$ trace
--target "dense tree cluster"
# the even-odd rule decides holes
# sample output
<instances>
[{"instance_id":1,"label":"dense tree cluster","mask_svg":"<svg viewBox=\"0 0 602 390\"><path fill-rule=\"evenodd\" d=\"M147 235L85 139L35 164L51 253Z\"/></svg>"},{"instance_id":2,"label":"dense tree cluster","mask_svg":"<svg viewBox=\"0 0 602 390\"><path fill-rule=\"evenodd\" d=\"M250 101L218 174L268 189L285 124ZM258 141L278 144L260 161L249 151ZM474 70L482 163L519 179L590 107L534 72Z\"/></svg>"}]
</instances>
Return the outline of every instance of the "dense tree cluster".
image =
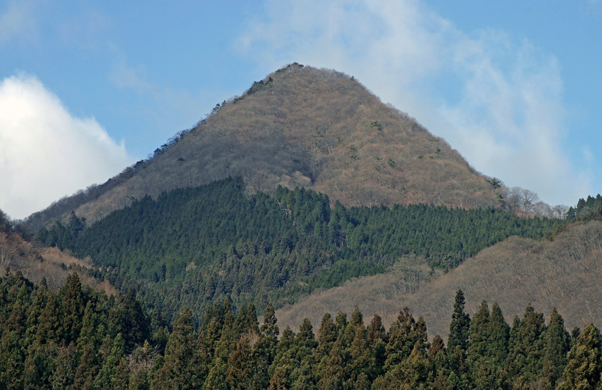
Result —
<instances>
[{"instance_id":1,"label":"dense tree cluster","mask_svg":"<svg viewBox=\"0 0 602 390\"><path fill-rule=\"evenodd\" d=\"M425 205L344 208L338 201L331 210L328 196L300 188L293 190L279 187L273 196L263 193L247 196L241 178L218 181L198 188L178 189L162 195L156 200L146 197L86 228L85 222L72 214L66 224L57 223L49 229L42 229L37 237L47 245L69 250L78 257L90 256L103 271L94 276L108 279L124 292L133 285L151 306L160 307L169 317L186 306L191 308L196 317L216 301L228 297L236 304L253 300L262 308L270 301L278 305L295 300L317 288L334 287L353 277L382 273L404 254L417 254L433 267L450 269L482 249L513 235L538 239L550 234L561 224L559 219L521 218L499 209L492 208L467 210Z\"/></svg>"},{"instance_id":2,"label":"dense tree cluster","mask_svg":"<svg viewBox=\"0 0 602 390\"><path fill-rule=\"evenodd\" d=\"M587 199L580 199L575 207L570 207L567 213L567 219L572 220L578 218L582 218L597 212L598 214L602 209L602 197L599 193L596 197L588 196Z\"/></svg>"},{"instance_id":3,"label":"dense tree cluster","mask_svg":"<svg viewBox=\"0 0 602 390\"><path fill-rule=\"evenodd\" d=\"M1 210L0 211L0 232L8 233L12 228L12 224L9 217Z\"/></svg>"},{"instance_id":4,"label":"dense tree cluster","mask_svg":"<svg viewBox=\"0 0 602 390\"><path fill-rule=\"evenodd\" d=\"M166 334L159 317L155 316L154 322L159 331L154 333L160 337L152 339L150 318L132 292L116 297L97 292L82 285L77 274L73 273L58 291L50 290L44 280L38 285L31 283L18 271L13 275L8 272L0 281L0 388L13 389L36 389L51 388L60 389L109 388L118 376L129 375L128 356L147 340L160 347L161 343L160 333Z\"/></svg>"},{"instance_id":5,"label":"dense tree cluster","mask_svg":"<svg viewBox=\"0 0 602 390\"><path fill-rule=\"evenodd\" d=\"M335 317L325 314L316 333L308 319L301 324L297 334L287 327L280 333L273 305L267 305L262 325L258 323L254 304L243 305L237 311L228 299L210 306L202 325L197 328L189 308L181 311L170 329L157 314L148 314L132 293L112 298L82 286L77 275L73 274L58 291L51 291L44 283L33 285L18 272L0 277L0 387L15 389L334 389L592 389L600 387L602 368L602 339L598 330L590 324L581 332L576 328L571 335L565 330L562 317L554 310L547 325L542 314L528 306L522 318L515 318L511 327L507 324L497 303L490 309L484 301L472 318L464 310L464 297L461 290L457 293L447 346L439 335L429 339L425 322L405 308L387 331L379 315L374 315L366 326L362 313L356 309L350 317L340 311Z\"/></svg>"}]
</instances>

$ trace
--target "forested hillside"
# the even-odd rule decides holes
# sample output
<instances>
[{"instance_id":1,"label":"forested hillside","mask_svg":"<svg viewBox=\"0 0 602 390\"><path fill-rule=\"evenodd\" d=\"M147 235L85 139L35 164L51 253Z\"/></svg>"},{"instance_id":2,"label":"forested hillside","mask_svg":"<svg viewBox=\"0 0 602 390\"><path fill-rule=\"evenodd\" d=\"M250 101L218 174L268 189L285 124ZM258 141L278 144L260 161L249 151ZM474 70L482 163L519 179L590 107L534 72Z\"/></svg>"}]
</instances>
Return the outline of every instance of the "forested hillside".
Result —
<instances>
[{"instance_id":1,"label":"forested hillside","mask_svg":"<svg viewBox=\"0 0 602 390\"><path fill-rule=\"evenodd\" d=\"M484 300L472 316L466 313L463 291L457 291L447 335L447 346L438 334L430 342L425 321L420 316L417 320L408 308L402 309L389 329L385 328L380 317L374 316L366 327L361 311L356 309L349 318L346 313L324 314L316 333L313 323L305 319L296 333L289 326L281 332L272 306L268 305L260 327L252 302L236 311L228 300L212 305L202 326L196 326L190 309L181 311L170 329L156 312L148 313L132 293L110 297L81 285L77 274L73 274L57 292L49 289L45 283L33 284L18 273L0 278L0 387L10 389L182 389L478 389L594 389L601 384L602 364L598 351L602 349L602 341L599 330L591 324L582 329L565 330L563 318L553 309L548 322L530 305L508 325L498 304L489 305Z\"/></svg>"},{"instance_id":2,"label":"forested hillside","mask_svg":"<svg viewBox=\"0 0 602 390\"><path fill-rule=\"evenodd\" d=\"M418 256L422 263L437 269L448 270L487 247L514 235L538 239L551 235L562 222L556 219L521 218L500 209L451 209L440 206L418 205L344 208L338 201L332 210L328 197L302 188L291 190L280 186L272 196L264 193L246 195L243 180L230 178L197 188L179 189L160 195L156 201L147 196L85 228L85 222L73 215L67 225L57 222L50 230L42 229L36 237L47 245L67 249L80 258L90 257L101 270L94 274L100 278L106 278L119 289L134 286L150 305L161 308L169 316L187 305L198 317L215 301L228 297L237 305L251 300L264 307L271 301L277 306L293 302L319 288L335 287L352 278L383 273L406 255Z\"/></svg>"},{"instance_id":3,"label":"forested hillside","mask_svg":"<svg viewBox=\"0 0 602 390\"><path fill-rule=\"evenodd\" d=\"M599 326L602 322L602 314L597 308L602 300L602 292L599 281L602 277L602 215L600 209L563 225L550 237L538 241L526 238L511 237L479 252L476 256L469 258L458 267L447 273L436 272L430 275L428 267L416 268L414 258L399 263L385 274L363 277L347 282L343 286L321 292L317 292L293 305L285 307L278 311L278 318L286 325L298 324L305 316L316 322L324 311L351 311L356 304L366 314L379 313L386 324L394 320L400 306L409 306L413 310L421 313L434 331L440 333L447 327L453 293L460 288L466 293L467 308L471 311L477 310L480 300L497 301L504 312L510 316L519 315L527 304L532 304L535 309L549 314L555 306L566 319L570 327L582 327L591 322ZM579 204L586 202L580 199Z\"/></svg>"}]
</instances>

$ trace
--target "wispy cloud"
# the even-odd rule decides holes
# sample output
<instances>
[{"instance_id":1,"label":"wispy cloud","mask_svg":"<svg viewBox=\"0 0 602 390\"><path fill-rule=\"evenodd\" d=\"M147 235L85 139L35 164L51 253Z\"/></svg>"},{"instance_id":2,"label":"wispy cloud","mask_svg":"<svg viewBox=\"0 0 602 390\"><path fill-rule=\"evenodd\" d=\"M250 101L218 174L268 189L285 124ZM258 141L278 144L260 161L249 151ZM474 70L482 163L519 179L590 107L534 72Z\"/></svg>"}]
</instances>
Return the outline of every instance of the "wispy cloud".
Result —
<instances>
[{"instance_id":1,"label":"wispy cloud","mask_svg":"<svg viewBox=\"0 0 602 390\"><path fill-rule=\"evenodd\" d=\"M562 99L563 88L558 61L551 55L541 52L527 41L518 41L503 31L464 32L432 11L423 2L412 0L337 0L326 3L318 0L286 1L268 0L265 4L267 18L250 22L238 42L238 49L268 71L286 63L296 61L319 67L334 68L355 76L385 101L417 118L434 133L444 138L464 155L470 163L483 173L501 178L509 185L525 187L535 191L547 202L571 204L590 190L589 175L575 170L563 149L565 134L565 114Z\"/></svg>"},{"instance_id":2,"label":"wispy cloud","mask_svg":"<svg viewBox=\"0 0 602 390\"><path fill-rule=\"evenodd\" d=\"M84 7L73 15L66 16L62 19L55 22L58 35L62 44L72 47L76 47L80 49L93 49L103 48L107 41L102 36L111 29L112 25L111 19L103 13L93 8Z\"/></svg>"},{"instance_id":3,"label":"wispy cloud","mask_svg":"<svg viewBox=\"0 0 602 390\"><path fill-rule=\"evenodd\" d=\"M0 180L2 187L0 194L0 208L14 218L22 218L49 205L53 201L95 183L102 182L116 174L132 161L127 152L124 143L117 144L93 118L81 118L73 117L62 104L58 97L46 89L38 79L29 75L21 74L4 79L0 84Z\"/></svg>"},{"instance_id":4,"label":"wispy cloud","mask_svg":"<svg viewBox=\"0 0 602 390\"><path fill-rule=\"evenodd\" d=\"M150 94L158 97L159 93L153 85L143 79L145 78L140 74L144 72L142 67L135 68L127 66L124 62L114 64L112 72L109 75L109 81L118 87L123 88L130 88L134 90L138 93Z\"/></svg>"},{"instance_id":5,"label":"wispy cloud","mask_svg":"<svg viewBox=\"0 0 602 390\"><path fill-rule=\"evenodd\" d=\"M37 23L35 13L35 1L25 0L19 1L13 0L7 2L5 9L0 9L0 46L20 36L29 36L35 32Z\"/></svg>"},{"instance_id":6,"label":"wispy cloud","mask_svg":"<svg viewBox=\"0 0 602 390\"><path fill-rule=\"evenodd\" d=\"M133 66L128 63L126 54L116 46L112 45L111 50L114 60L111 71L108 75L108 81L119 88L132 91L144 99L148 99L149 103L145 105L142 112L138 109L127 109L139 117L144 117L152 124L152 128L159 128L162 134L161 142L173 135L175 131L191 127L218 102L222 99L230 98L229 94L223 91L208 91L200 89L194 93L167 85L163 85L155 81L144 66L139 65Z\"/></svg>"}]
</instances>

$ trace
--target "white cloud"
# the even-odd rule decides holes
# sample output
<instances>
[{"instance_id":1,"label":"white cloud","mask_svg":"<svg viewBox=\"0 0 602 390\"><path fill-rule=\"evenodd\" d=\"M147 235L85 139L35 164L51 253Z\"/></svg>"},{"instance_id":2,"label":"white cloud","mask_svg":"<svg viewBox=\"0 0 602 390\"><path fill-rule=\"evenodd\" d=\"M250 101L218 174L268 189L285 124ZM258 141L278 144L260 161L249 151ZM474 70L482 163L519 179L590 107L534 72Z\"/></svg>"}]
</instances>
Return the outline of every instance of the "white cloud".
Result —
<instances>
[{"instance_id":1,"label":"white cloud","mask_svg":"<svg viewBox=\"0 0 602 390\"><path fill-rule=\"evenodd\" d=\"M23 218L31 213L42 209L63 196L71 194L92 184L103 182L127 166L132 160L127 154L124 143L117 144L93 118L77 118L72 116L62 104L59 98L46 89L38 79L28 75L21 74L3 80L0 84L0 182L2 186L0 193L0 209L14 218Z\"/></svg>"},{"instance_id":2,"label":"white cloud","mask_svg":"<svg viewBox=\"0 0 602 390\"><path fill-rule=\"evenodd\" d=\"M554 57L540 52L526 41L518 42L506 33L498 31L463 32L427 8L422 2L413 0L337 0L325 3L319 0L287 1L268 0L265 5L268 18L251 22L239 39L238 47L242 53L255 59L266 72L284 64L295 61L314 66L333 68L355 76L383 100L414 116L435 134L444 138L481 172L501 179L511 186L519 186L536 191L546 202L574 204L577 198L590 191L590 176L575 170L562 147L565 134L565 114L562 102L562 83L559 67Z\"/></svg>"}]
</instances>

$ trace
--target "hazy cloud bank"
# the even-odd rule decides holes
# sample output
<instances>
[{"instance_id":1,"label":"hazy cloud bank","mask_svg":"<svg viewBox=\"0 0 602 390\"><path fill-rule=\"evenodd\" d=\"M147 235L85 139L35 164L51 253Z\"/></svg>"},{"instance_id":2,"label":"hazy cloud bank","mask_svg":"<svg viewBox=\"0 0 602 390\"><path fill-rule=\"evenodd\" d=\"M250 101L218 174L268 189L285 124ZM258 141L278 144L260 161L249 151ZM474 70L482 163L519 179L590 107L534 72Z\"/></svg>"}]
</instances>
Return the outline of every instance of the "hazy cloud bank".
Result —
<instances>
[{"instance_id":1,"label":"hazy cloud bank","mask_svg":"<svg viewBox=\"0 0 602 390\"><path fill-rule=\"evenodd\" d=\"M115 175L132 162L126 151L124 143L117 144L93 118L77 118L72 116L62 104L59 98L45 88L39 80L32 76L22 74L4 79L0 84L0 182L2 186L0 192L0 208L14 218L22 218L49 205L63 196L69 195L94 183L100 183Z\"/></svg>"},{"instance_id":2,"label":"hazy cloud bank","mask_svg":"<svg viewBox=\"0 0 602 390\"><path fill-rule=\"evenodd\" d=\"M385 101L415 117L433 133L444 138L481 172L502 179L508 186L520 186L536 191L545 202L572 204L591 190L589 174L574 169L563 147L565 136L565 112L562 100L563 87L558 63L554 57L499 31L464 32L426 7L422 2L411 0L337 0L326 3L318 0L284 1L268 0L264 5L268 16L262 20L253 20L239 38L238 47L242 53L253 58L267 71L293 61L320 67L333 68L355 76Z\"/></svg>"}]
</instances>

